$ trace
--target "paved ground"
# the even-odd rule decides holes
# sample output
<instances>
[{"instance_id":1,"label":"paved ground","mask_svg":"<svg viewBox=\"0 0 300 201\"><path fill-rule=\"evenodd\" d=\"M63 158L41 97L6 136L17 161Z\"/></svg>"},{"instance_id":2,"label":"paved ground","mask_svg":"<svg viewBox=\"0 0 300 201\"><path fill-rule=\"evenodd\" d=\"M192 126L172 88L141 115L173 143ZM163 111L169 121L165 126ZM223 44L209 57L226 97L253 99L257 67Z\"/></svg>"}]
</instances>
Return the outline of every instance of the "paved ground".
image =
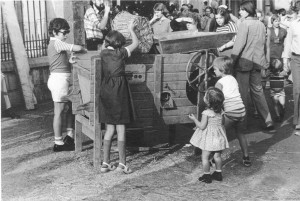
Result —
<instances>
[{"instance_id":1,"label":"paved ground","mask_svg":"<svg viewBox=\"0 0 300 201\"><path fill-rule=\"evenodd\" d=\"M223 175L225 181L204 184L196 180L202 174L200 157L193 155L193 148L185 145L193 131L186 125L177 126L177 136L176 140L179 145L169 150L133 153L128 151L128 162L135 171L132 175L124 175L117 172L102 174L92 167L92 146L91 141L86 140L84 144L84 151L78 154L73 152L53 153L51 149L53 145L52 120L53 114L52 102L39 105L39 110L31 111L18 110L22 118L13 120L6 118L1 118L2 159L2 200L26 200L31 201L56 200L89 200L93 201L108 200L187 200L300 200L300 137L293 134L291 123L292 117L292 110L291 87L287 87L287 112L284 123L276 124L276 130L268 132L261 131L262 120L251 118L247 136L250 147L250 155L254 164L249 168L243 167L241 163L241 152L237 141L229 132L230 140L230 148L223 153L224 165ZM113 153L113 161L117 162L117 153ZM156 146L164 146L163 143Z\"/></svg>"}]
</instances>

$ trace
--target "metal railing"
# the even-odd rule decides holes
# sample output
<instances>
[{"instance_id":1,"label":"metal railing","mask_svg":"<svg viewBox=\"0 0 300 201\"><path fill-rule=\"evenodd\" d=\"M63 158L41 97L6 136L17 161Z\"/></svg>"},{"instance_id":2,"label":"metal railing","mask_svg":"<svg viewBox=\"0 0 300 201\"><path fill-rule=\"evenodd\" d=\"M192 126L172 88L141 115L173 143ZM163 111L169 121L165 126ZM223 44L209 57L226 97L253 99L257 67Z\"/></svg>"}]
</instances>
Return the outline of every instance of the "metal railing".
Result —
<instances>
[{"instance_id":1,"label":"metal railing","mask_svg":"<svg viewBox=\"0 0 300 201\"><path fill-rule=\"evenodd\" d=\"M47 30L47 5L46 0L15 0L14 3L19 24L26 52L28 57L33 58L39 57L47 55L48 31ZM6 23L3 17L2 6L1 8L1 27L2 31L1 36L1 61L8 61L13 59L13 57L11 45L8 32L7 33Z\"/></svg>"}]
</instances>

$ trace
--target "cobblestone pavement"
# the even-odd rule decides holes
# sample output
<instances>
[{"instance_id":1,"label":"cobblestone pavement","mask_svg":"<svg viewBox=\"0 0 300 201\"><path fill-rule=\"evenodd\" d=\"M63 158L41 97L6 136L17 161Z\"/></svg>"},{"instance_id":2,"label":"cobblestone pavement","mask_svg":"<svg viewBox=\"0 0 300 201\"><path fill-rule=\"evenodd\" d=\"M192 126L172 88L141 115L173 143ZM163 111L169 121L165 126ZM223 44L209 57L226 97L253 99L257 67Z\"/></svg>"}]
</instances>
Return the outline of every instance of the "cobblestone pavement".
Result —
<instances>
[{"instance_id":1,"label":"cobblestone pavement","mask_svg":"<svg viewBox=\"0 0 300 201\"><path fill-rule=\"evenodd\" d=\"M291 125L292 119L292 107L291 86L287 90L287 110L284 122L276 124L275 131L262 131L262 120L251 118L247 136L250 147L250 156L253 162L253 166L246 168L241 163L241 152L237 141L232 134L228 133L230 141L230 147L221 155L224 160L223 171L224 181L205 184L197 181L198 177L202 175L201 157L194 155L193 148L186 145L193 131L189 126L178 124L176 132L176 144L168 150L157 150L145 152L128 152L128 162L135 172L129 175L113 172L102 174L99 170L92 167L92 143L87 138L84 143L84 151L78 154L72 152L52 153L53 140L52 123L53 107L51 102L39 105L39 109L32 111L16 111L21 115L21 119L15 119L1 118L1 136L2 200L26 200L31 201L56 200L89 200L93 201L112 200L157 200L161 201L166 200L274 200L300 200L300 137L295 135ZM112 162L117 162L117 153L112 153ZM166 144L157 144L161 147Z\"/></svg>"}]
</instances>

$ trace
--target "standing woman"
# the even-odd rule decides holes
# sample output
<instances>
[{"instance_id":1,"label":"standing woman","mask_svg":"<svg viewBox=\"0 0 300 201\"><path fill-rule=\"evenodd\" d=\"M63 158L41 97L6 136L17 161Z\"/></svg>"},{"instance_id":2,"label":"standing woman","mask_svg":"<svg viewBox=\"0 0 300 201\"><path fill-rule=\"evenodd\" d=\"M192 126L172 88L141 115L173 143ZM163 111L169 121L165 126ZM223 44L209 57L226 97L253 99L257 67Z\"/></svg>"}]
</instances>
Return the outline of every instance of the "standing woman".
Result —
<instances>
[{"instance_id":1,"label":"standing woman","mask_svg":"<svg viewBox=\"0 0 300 201\"><path fill-rule=\"evenodd\" d=\"M236 77L239 87L242 99L248 112L249 103L248 105L248 96L249 90L252 97L257 107L258 112L260 113L264 120L266 125L266 129L274 129L274 124L266 101L261 82L261 69L266 68L267 64L264 48L266 39L266 30L264 24L254 17L256 13L255 11L255 7L252 1L245 1L241 4L239 13L244 19L239 26L239 30L237 34L236 40L233 47L232 54L234 69L236 73ZM245 122L247 124L247 117Z\"/></svg>"},{"instance_id":2,"label":"standing woman","mask_svg":"<svg viewBox=\"0 0 300 201\"><path fill-rule=\"evenodd\" d=\"M223 33L233 32L237 32L237 27L235 23L231 20L230 14L227 9L223 8L224 7L220 7L217 9L217 13L215 16L217 24L217 27L216 32ZM232 48L234 44L235 38L235 36L232 40L219 47L218 50L220 52L220 56L230 56L231 54Z\"/></svg>"}]
</instances>

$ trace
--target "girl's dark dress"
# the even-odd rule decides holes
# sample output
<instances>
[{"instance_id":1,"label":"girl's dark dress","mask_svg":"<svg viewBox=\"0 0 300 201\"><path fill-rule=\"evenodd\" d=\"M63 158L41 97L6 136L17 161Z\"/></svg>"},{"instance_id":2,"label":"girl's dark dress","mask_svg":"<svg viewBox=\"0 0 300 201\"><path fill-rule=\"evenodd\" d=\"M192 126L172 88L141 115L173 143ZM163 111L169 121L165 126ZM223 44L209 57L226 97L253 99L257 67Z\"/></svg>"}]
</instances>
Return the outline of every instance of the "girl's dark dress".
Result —
<instances>
[{"instance_id":1,"label":"girl's dark dress","mask_svg":"<svg viewBox=\"0 0 300 201\"><path fill-rule=\"evenodd\" d=\"M127 80L125 77L125 59L129 56L126 48L114 49L108 47L108 49L104 49L101 53L102 74L100 92L99 118L100 123L115 124L124 124L129 123L132 119L132 109L131 105L128 85Z\"/></svg>"}]
</instances>

